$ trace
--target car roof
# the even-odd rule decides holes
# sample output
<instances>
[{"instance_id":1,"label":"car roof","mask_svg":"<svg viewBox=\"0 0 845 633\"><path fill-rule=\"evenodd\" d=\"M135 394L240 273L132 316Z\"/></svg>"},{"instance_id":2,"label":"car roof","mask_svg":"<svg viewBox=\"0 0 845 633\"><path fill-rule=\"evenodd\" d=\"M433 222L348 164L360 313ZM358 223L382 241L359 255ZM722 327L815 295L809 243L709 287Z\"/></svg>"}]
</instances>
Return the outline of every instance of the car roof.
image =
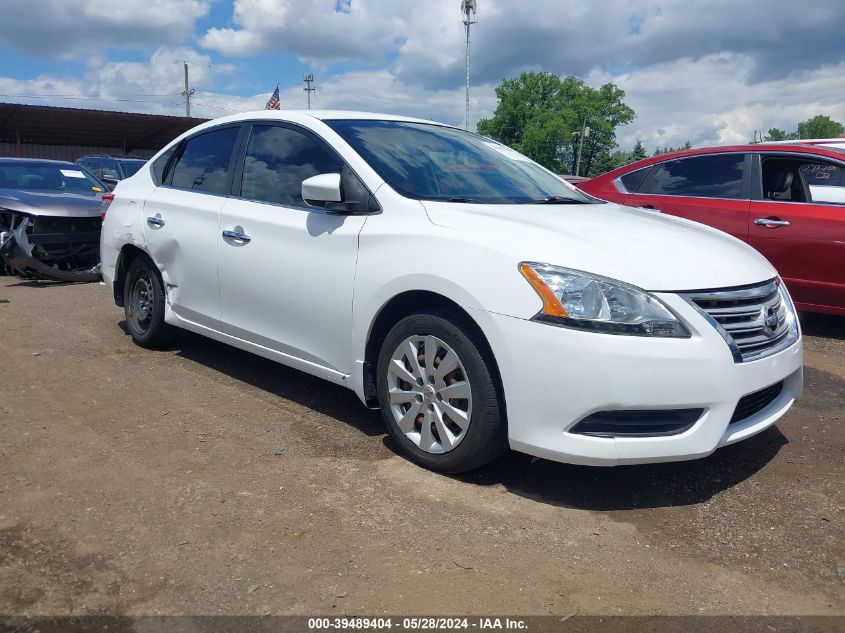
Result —
<instances>
[{"instance_id":1,"label":"car roof","mask_svg":"<svg viewBox=\"0 0 845 633\"><path fill-rule=\"evenodd\" d=\"M845 137L840 137L836 138L827 138L805 139L795 139L779 141L772 141L768 143L777 145L788 144L811 144L816 145L820 144L822 145L845 144Z\"/></svg>"},{"instance_id":2,"label":"car roof","mask_svg":"<svg viewBox=\"0 0 845 633\"><path fill-rule=\"evenodd\" d=\"M668 160L710 154L745 152L752 152L757 153L770 151L779 153L814 154L831 158L845 159L845 149L816 144L804 144L797 142L788 144L772 143L764 143L698 148L662 154L646 158L623 166L602 174L595 178L615 177Z\"/></svg>"},{"instance_id":3,"label":"car roof","mask_svg":"<svg viewBox=\"0 0 845 633\"><path fill-rule=\"evenodd\" d=\"M263 120L296 123L308 127L316 121L347 120L359 120L390 121L416 123L456 128L444 123L399 115L357 111L335 110L260 110L229 115L206 121L186 131L169 143L152 158L156 159L161 156L165 149L184 139L203 131L227 124L236 124L245 121Z\"/></svg>"},{"instance_id":4,"label":"car roof","mask_svg":"<svg viewBox=\"0 0 845 633\"><path fill-rule=\"evenodd\" d=\"M47 159L17 157L0 157L0 165L5 164L46 164L60 166L69 166L78 170L79 166L72 162L68 161L62 161Z\"/></svg>"},{"instance_id":5,"label":"car roof","mask_svg":"<svg viewBox=\"0 0 845 633\"><path fill-rule=\"evenodd\" d=\"M118 161L132 161L147 162L147 159L138 157L126 156L119 156L103 154L95 154L91 155L83 155L76 159L78 161L86 159L99 158L105 158L112 159Z\"/></svg>"},{"instance_id":6,"label":"car roof","mask_svg":"<svg viewBox=\"0 0 845 633\"><path fill-rule=\"evenodd\" d=\"M297 123L307 123L316 119L321 121L340 120L375 120L419 123L452 127L439 122L398 115L356 111L332 110L260 110L229 115L208 121L187 132L185 136L189 135L198 130L213 127L227 123L235 123L248 120L259 120L263 119Z\"/></svg>"}]
</instances>

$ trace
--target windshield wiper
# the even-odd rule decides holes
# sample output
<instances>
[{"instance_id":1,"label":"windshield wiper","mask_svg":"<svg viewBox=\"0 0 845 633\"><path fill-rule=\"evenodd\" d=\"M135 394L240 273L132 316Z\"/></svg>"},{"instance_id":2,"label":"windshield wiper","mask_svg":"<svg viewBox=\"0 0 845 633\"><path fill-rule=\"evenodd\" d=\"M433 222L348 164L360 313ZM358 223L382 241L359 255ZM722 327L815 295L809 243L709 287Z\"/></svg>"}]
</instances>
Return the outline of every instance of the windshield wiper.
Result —
<instances>
[{"instance_id":1,"label":"windshield wiper","mask_svg":"<svg viewBox=\"0 0 845 633\"><path fill-rule=\"evenodd\" d=\"M451 197L446 199L447 202L468 203L483 204L487 204L483 201L478 199L467 197Z\"/></svg>"},{"instance_id":2,"label":"windshield wiper","mask_svg":"<svg viewBox=\"0 0 845 633\"><path fill-rule=\"evenodd\" d=\"M549 196L545 198L532 200L525 204L590 204L590 202L586 200L582 200L574 198L570 198L561 196Z\"/></svg>"}]
</instances>

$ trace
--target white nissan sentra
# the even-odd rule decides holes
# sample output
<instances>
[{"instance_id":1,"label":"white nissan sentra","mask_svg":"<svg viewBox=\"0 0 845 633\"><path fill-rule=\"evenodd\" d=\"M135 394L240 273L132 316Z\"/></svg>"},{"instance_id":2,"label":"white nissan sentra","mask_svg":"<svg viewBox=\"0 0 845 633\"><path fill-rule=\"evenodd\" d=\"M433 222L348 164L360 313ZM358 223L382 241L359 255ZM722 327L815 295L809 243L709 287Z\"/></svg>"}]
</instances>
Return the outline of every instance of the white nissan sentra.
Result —
<instances>
[{"instance_id":1,"label":"white nissan sentra","mask_svg":"<svg viewBox=\"0 0 845 633\"><path fill-rule=\"evenodd\" d=\"M222 118L200 125L174 141L105 199L101 249L103 276L125 314L128 331L141 347L162 346L177 327L192 331L351 388L367 406L380 409L395 445L413 461L440 472L459 472L479 467L510 448L549 459L578 464L615 465L698 458L764 430L784 415L802 391L802 343L793 303L773 267L752 248L724 233L686 220L600 201L578 191L521 154L479 135L428 121L365 113L264 111Z\"/></svg>"}]
</instances>

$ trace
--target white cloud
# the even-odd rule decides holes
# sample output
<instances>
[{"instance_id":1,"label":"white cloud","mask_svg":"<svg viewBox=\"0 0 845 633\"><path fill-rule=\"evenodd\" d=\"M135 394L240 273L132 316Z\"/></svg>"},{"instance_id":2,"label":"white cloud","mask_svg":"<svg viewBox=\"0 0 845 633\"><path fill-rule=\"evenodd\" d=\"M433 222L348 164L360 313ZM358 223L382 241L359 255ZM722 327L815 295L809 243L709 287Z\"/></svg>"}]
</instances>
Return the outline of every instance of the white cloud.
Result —
<instances>
[{"instance_id":1,"label":"white cloud","mask_svg":"<svg viewBox=\"0 0 845 633\"><path fill-rule=\"evenodd\" d=\"M316 83L317 90L312 96L312 107L316 109L333 109L371 111L430 119L457 125L463 125L465 93L463 88L431 90L403 81L388 70L344 73ZM495 96L492 85L474 87L471 96L471 112L490 114L495 107ZM282 107L286 109L300 109L305 107L305 96L299 86L286 89L281 95Z\"/></svg>"},{"instance_id":2,"label":"white cloud","mask_svg":"<svg viewBox=\"0 0 845 633\"><path fill-rule=\"evenodd\" d=\"M235 75L249 75L249 55L288 51L315 67L317 93L312 94L313 107L374 110L432 118L459 125L463 122L464 35L458 0L431 0L422 3L370 0L234 0L231 18L193 40L195 23L213 0L123 0L35 0L5 3L0 42L41 56L85 53L85 66L75 78L63 78L48 74L24 81L0 78L2 94L71 94L81 99L51 99L49 103L181 114L181 59L190 60L195 115L207 117L263 107L270 93L227 97L214 86L240 86ZM811 0L798 12L791 0L739 2L732 0L689 0L683 3L660 3L655 0L605 0L601 3L566 0L482 0L473 33L471 123L491 115L496 105L494 85L526 69L581 76L594 87L610 80L623 88L638 118L618 132L620 145L628 149L639 136L651 150L657 145L732 143L750 139L754 129L793 128L797 122L820 112L845 121L845 101L840 78L845 70L845 41L841 36L845 3L835 0ZM158 49L144 62L107 61L106 54L114 44ZM300 83L282 89L282 107L304 108L306 100ZM197 53L194 44L235 59L240 73L225 64L212 66L210 55Z\"/></svg>"},{"instance_id":3,"label":"white cloud","mask_svg":"<svg viewBox=\"0 0 845 633\"><path fill-rule=\"evenodd\" d=\"M24 80L0 77L0 99L9 102L44 103L50 105L177 115L184 115L184 97L180 95L183 85L183 61L189 61L191 87L197 91L193 98L192 115L197 117L212 118L235 112L262 108L267 98L260 95L245 97L234 97L218 94L209 90L215 81L232 73L234 66L213 64L210 57L188 48L160 48L145 62L108 62L97 60L91 62L82 77L62 78L46 75ZM39 95L51 95L43 100L34 98Z\"/></svg>"},{"instance_id":4,"label":"white cloud","mask_svg":"<svg viewBox=\"0 0 845 633\"><path fill-rule=\"evenodd\" d=\"M266 51L291 51L302 58L323 62L340 59L378 59L393 46L394 40L403 33L402 19L382 10L392 6L386 2L355 2L338 6L335 0L235 0L233 17L234 27L215 27L210 29L201 40L202 46L229 55L248 55Z\"/></svg>"},{"instance_id":5,"label":"white cloud","mask_svg":"<svg viewBox=\"0 0 845 633\"><path fill-rule=\"evenodd\" d=\"M40 57L73 57L103 50L106 46L129 47L180 43L183 39L192 34L196 20L206 14L210 8L208 0L18 0L8 0L3 3L0 25L0 41L21 52Z\"/></svg>"},{"instance_id":6,"label":"white cloud","mask_svg":"<svg viewBox=\"0 0 845 633\"><path fill-rule=\"evenodd\" d=\"M755 129L765 132L770 128L794 129L797 122L820 113L827 114L840 121L845 121L845 94L841 89L841 78L845 72L845 60L835 65L824 66L767 81L750 81L756 69L754 59L743 55L725 53L712 55L696 60L686 58L617 75L595 71L586 78L594 86L610 80L626 91L626 101L637 113L636 121L621 129L617 139L622 147L630 147L639 137L651 151L657 146L677 146L688 140L698 146L744 143L750 141Z\"/></svg>"}]
</instances>

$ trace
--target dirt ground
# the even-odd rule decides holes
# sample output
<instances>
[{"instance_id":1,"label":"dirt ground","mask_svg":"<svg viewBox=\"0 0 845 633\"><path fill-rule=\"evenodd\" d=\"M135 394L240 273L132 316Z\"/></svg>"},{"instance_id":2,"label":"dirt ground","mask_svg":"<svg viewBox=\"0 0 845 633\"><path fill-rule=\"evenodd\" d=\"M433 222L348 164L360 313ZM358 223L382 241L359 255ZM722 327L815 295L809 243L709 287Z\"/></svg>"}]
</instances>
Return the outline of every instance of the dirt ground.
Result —
<instances>
[{"instance_id":1,"label":"dirt ground","mask_svg":"<svg viewBox=\"0 0 845 633\"><path fill-rule=\"evenodd\" d=\"M0 614L520 614L845 614L845 418L845 318L806 318L806 389L804 398L777 427L695 462L609 469L568 466L513 454L475 474L445 477L418 468L391 452L378 413L364 409L352 392L188 333L171 350L152 352L136 347L121 327L123 316L101 284L59 285L0 278Z\"/></svg>"}]
</instances>

